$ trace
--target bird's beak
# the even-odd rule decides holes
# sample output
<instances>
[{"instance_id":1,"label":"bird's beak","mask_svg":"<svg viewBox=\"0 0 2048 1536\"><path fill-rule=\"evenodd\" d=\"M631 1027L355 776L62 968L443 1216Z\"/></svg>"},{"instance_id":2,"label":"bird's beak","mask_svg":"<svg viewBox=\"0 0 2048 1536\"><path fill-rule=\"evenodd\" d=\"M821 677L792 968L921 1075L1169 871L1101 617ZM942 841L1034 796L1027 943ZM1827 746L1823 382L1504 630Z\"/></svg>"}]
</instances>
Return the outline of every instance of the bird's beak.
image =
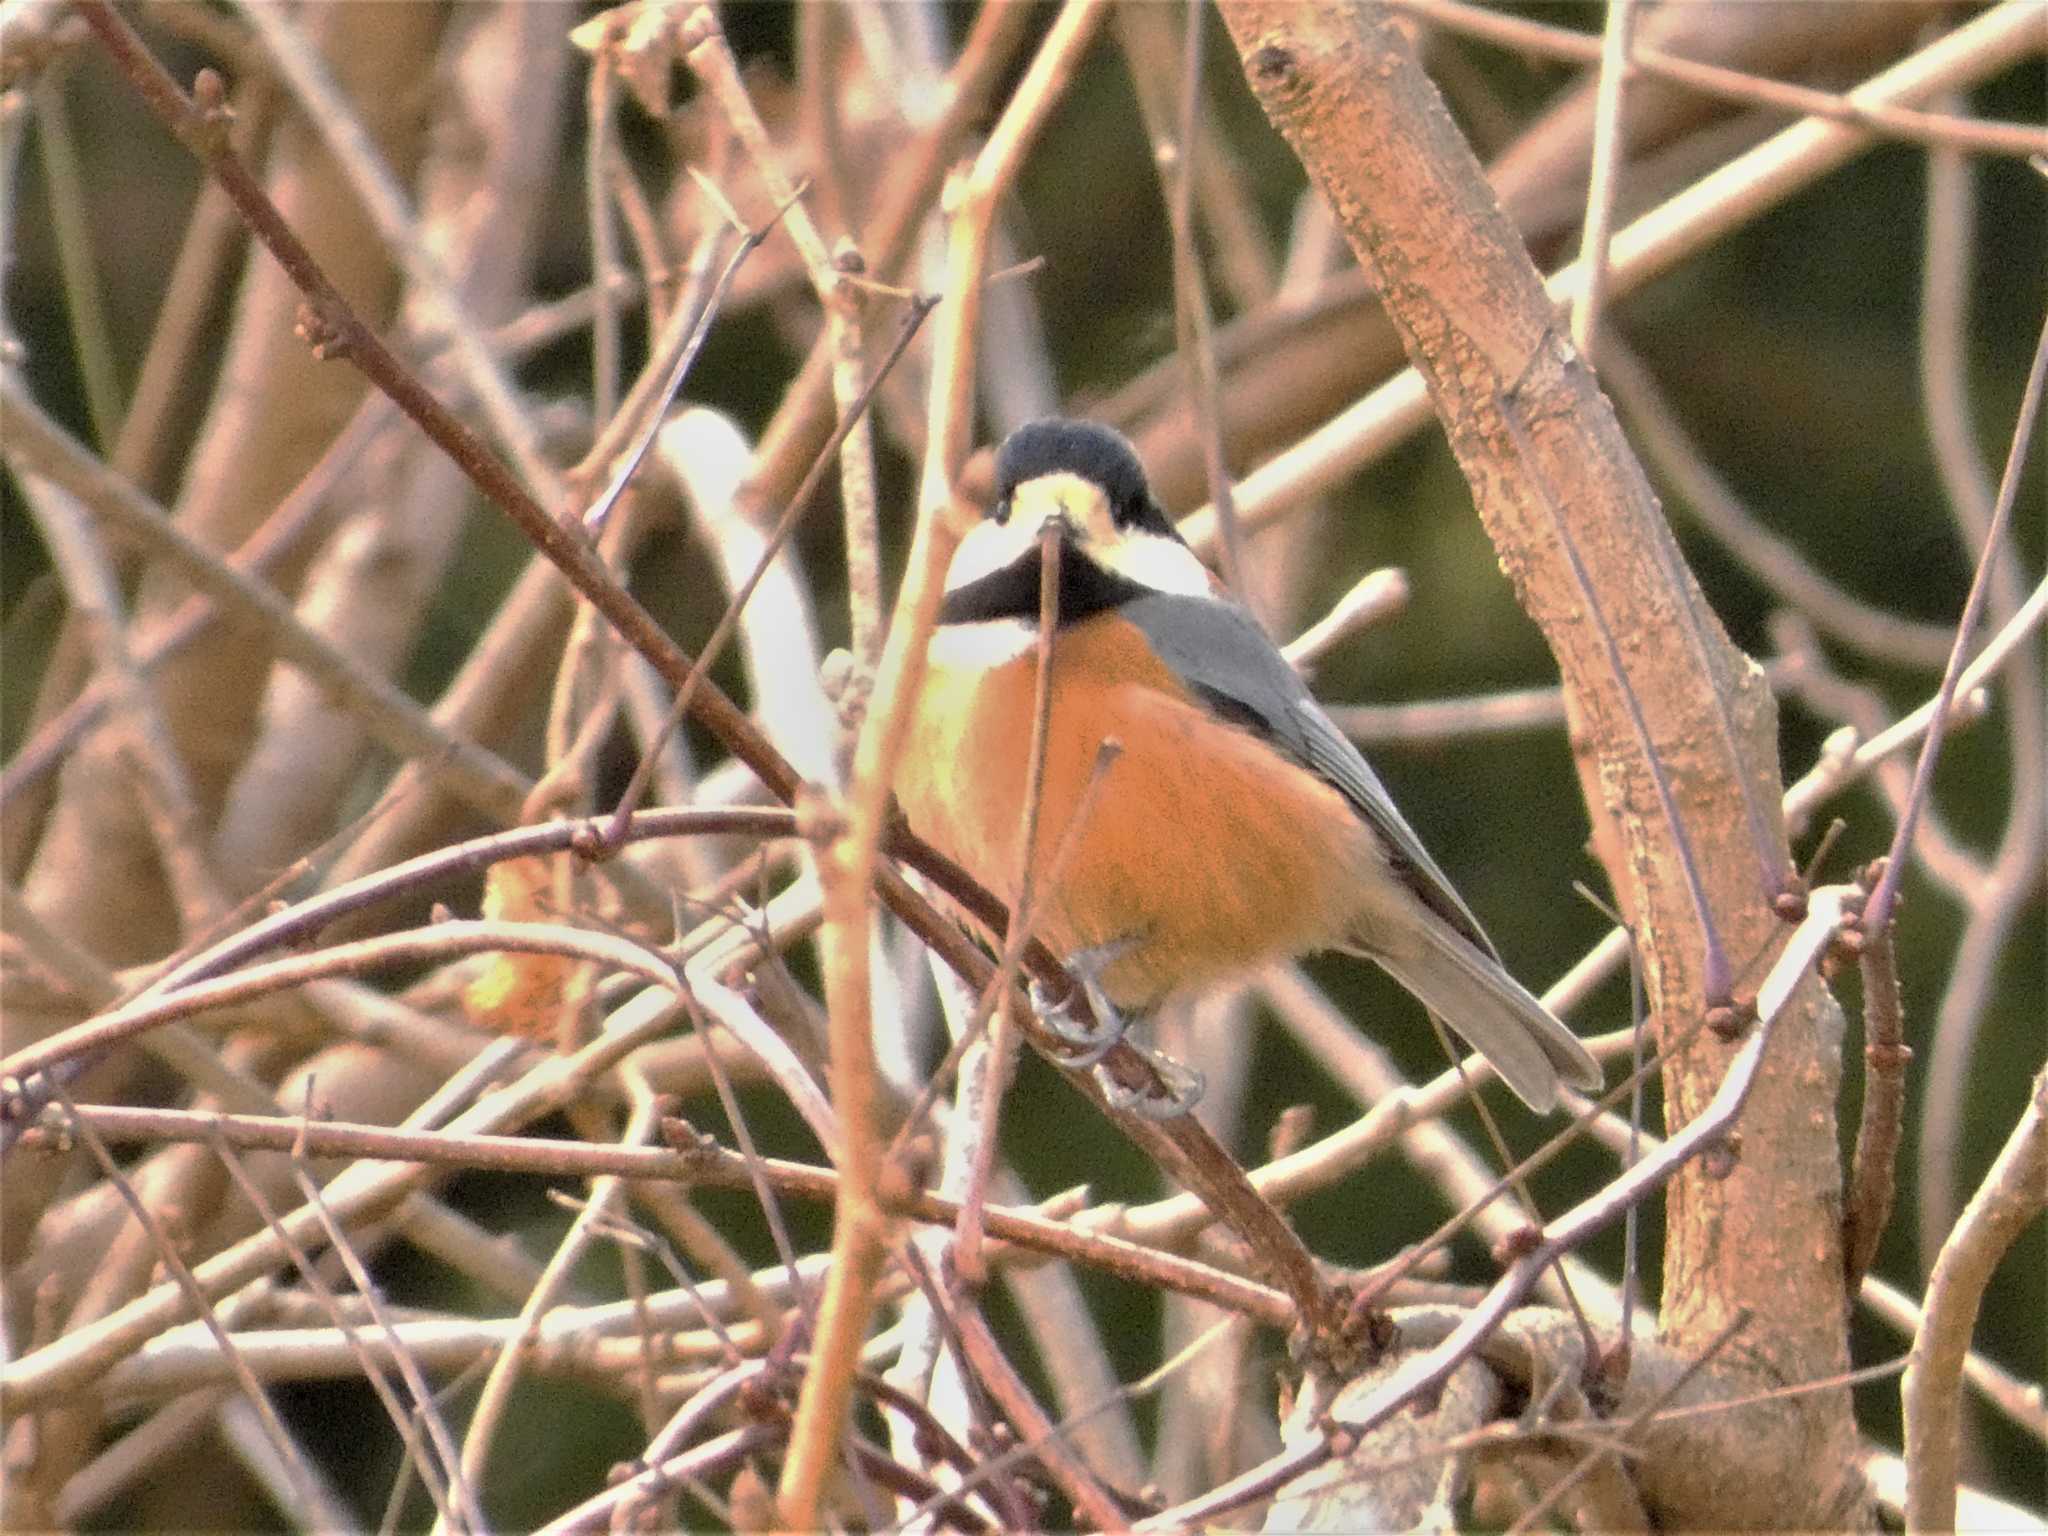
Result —
<instances>
[{"instance_id":1,"label":"bird's beak","mask_svg":"<svg viewBox=\"0 0 2048 1536\"><path fill-rule=\"evenodd\" d=\"M1037 523L1030 535L1031 544L1038 545L1048 530L1056 531L1065 549L1073 549L1083 538L1083 519L1070 507L1068 496L1055 491L1033 498L1033 509L1037 514Z\"/></svg>"},{"instance_id":2,"label":"bird's beak","mask_svg":"<svg viewBox=\"0 0 2048 1536\"><path fill-rule=\"evenodd\" d=\"M1070 548L1076 543L1079 532L1077 525L1067 510L1064 503L1060 503L1041 520L1038 539L1041 543L1048 531L1056 533L1064 550Z\"/></svg>"}]
</instances>

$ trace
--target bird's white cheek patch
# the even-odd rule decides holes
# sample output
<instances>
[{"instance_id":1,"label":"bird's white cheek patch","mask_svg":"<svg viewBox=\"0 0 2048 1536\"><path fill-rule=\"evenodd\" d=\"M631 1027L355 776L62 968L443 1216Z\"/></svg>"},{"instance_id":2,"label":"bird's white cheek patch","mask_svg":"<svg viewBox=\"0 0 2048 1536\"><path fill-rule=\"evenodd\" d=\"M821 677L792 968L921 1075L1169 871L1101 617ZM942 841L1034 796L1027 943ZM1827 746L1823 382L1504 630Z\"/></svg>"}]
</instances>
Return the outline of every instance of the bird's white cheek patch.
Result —
<instances>
[{"instance_id":1,"label":"bird's white cheek patch","mask_svg":"<svg viewBox=\"0 0 2048 1536\"><path fill-rule=\"evenodd\" d=\"M1014 517L1008 524L999 525L990 520L978 523L963 539L951 560L944 590L952 592L1029 556L1036 541L1036 528Z\"/></svg>"},{"instance_id":2,"label":"bird's white cheek patch","mask_svg":"<svg viewBox=\"0 0 2048 1536\"><path fill-rule=\"evenodd\" d=\"M993 669L1005 665L1033 652L1036 645L1036 626L1021 619L1001 619L943 625L934 632L928 653L930 665L977 670Z\"/></svg>"},{"instance_id":3,"label":"bird's white cheek patch","mask_svg":"<svg viewBox=\"0 0 2048 1536\"><path fill-rule=\"evenodd\" d=\"M1107 569L1153 591L1182 596L1207 597L1213 595L1210 580L1200 561L1186 546L1157 534L1135 533L1092 553L1100 564Z\"/></svg>"}]
</instances>

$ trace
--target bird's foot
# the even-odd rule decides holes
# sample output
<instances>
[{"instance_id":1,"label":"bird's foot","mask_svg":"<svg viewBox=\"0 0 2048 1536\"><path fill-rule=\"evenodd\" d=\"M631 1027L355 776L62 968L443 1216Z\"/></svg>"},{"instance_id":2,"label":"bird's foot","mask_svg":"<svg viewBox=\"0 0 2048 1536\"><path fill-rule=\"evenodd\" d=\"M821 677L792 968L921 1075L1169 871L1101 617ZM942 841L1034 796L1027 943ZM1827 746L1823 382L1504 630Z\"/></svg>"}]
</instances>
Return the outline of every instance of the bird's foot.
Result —
<instances>
[{"instance_id":1,"label":"bird's foot","mask_svg":"<svg viewBox=\"0 0 2048 1536\"><path fill-rule=\"evenodd\" d=\"M1136 945L1136 936L1126 936L1074 952L1064 960L1093 1016L1092 1024L1078 1018L1070 996L1055 999L1035 980L1030 988L1034 1007L1050 1031L1078 1052L1063 1059L1062 1065L1074 1070L1090 1070L1111 1111L1134 1113L1153 1120L1168 1120L1188 1112L1199 1102L1207 1086L1200 1071L1128 1040L1129 1018L1108 997L1101 984L1102 972ZM1103 1062L1119 1044L1129 1045L1149 1066L1157 1084L1134 1089L1115 1079Z\"/></svg>"},{"instance_id":2,"label":"bird's foot","mask_svg":"<svg viewBox=\"0 0 2048 1536\"><path fill-rule=\"evenodd\" d=\"M1129 1022L1107 996L1100 982L1102 972L1132 948L1136 937L1126 937L1081 949L1066 957L1064 962L1093 1016L1092 1024L1077 1016L1071 995L1054 999L1035 978L1031 983L1032 1004L1048 1029L1059 1039L1078 1048L1080 1053L1064 1059L1064 1065L1079 1069L1093 1068L1124 1038Z\"/></svg>"},{"instance_id":3,"label":"bird's foot","mask_svg":"<svg viewBox=\"0 0 2048 1536\"><path fill-rule=\"evenodd\" d=\"M1128 1111L1154 1121L1172 1120L1195 1109L1206 1091L1206 1079L1198 1069L1163 1054L1131 1043L1133 1048L1148 1064L1163 1092L1131 1088L1118 1081L1103 1064L1096 1064L1092 1073L1108 1107L1117 1112Z\"/></svg>"}]
</instances>

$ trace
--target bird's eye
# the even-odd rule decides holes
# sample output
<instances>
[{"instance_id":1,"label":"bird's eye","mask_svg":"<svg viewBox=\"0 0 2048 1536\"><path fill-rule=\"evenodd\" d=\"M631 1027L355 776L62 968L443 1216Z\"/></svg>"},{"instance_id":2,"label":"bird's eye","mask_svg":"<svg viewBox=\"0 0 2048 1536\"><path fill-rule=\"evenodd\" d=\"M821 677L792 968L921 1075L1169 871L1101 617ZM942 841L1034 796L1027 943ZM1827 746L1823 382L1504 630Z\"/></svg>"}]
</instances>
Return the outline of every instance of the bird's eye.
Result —
<instances>
[{"instance_id":1,"label":"bird's eye","mask_svg":"<svg viewBox=\"0 0 2048 1536\"><path fill-rule=\"evenodd\" d=\"M997 501L990 514L992 521L999 526L1006 526L1011 516L1012 508L1010 499L1006 497Z\"/></svg>"}]
</instances>

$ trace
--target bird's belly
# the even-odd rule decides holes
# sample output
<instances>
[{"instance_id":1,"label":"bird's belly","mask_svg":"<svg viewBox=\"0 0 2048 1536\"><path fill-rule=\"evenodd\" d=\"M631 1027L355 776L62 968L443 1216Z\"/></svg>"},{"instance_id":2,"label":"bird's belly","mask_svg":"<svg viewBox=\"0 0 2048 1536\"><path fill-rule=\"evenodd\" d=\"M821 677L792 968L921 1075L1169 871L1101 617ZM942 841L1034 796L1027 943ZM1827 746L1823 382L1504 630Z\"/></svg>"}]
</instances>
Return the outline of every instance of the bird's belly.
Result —
<instances>
[{"instance_id":1,"label":"bird's belly","mask_svg":"<svg viewBox=\"0 0 2048 1536\"><path fill-rule=\"evenodd\" d=\"M1151 1007L1172 991L1216 981L1272 959L1339 943L1354 927L1362 896L1386 878L1374 841L1339 793L1246 731L1223 723L1187 697L1157 661L1133 658L1110 625L1095 621L1062 633L1055 651L1053 708L1033 865L1041 896L1035 932L1059 955L1104 947L1116 951L1099 976L1110 999L1128 1010ZM898 797L912 828L1014 906L1027 795L1036 659L1029 654L993 669L933 665L897 782ZM1120 747L1088 792L1102 746L1113 739Z\"/></svg>"}]
</instances>

